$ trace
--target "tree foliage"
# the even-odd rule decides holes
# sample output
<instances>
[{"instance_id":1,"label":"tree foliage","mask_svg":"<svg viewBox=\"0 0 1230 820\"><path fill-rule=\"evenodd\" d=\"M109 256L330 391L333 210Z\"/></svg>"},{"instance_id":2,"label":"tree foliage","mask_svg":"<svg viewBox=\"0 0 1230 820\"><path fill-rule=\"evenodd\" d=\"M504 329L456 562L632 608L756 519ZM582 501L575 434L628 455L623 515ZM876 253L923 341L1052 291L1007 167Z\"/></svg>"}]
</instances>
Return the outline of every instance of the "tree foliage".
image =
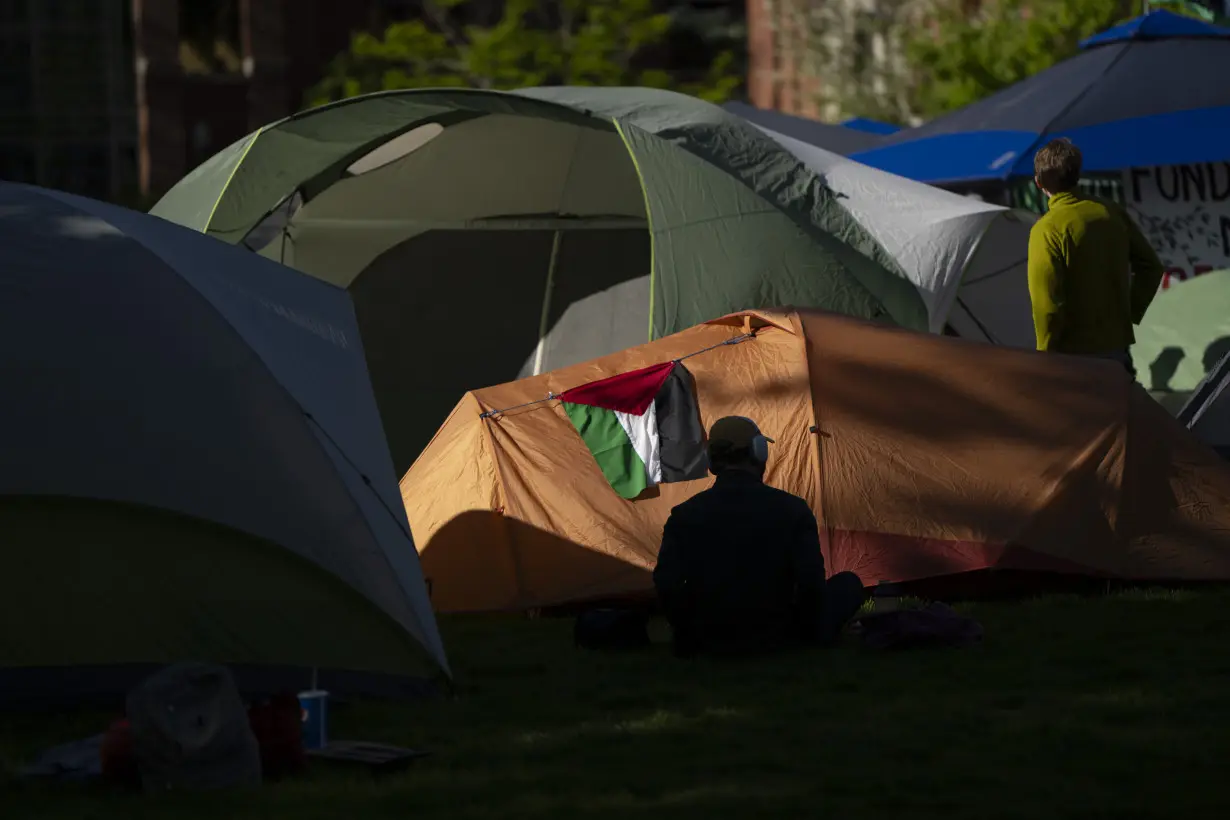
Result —
<instances>
[{"instance_id":1,"label":"tree foliage","mask_svg":"<svg viewBox=\"0 0 1230 820\"><path fill-rule=\"evenodd\" d=\"M1151 9L1164 9L1174 13L1211 23L1225 25L1226 19L1224 15L1215 10L1226 8L1219 0L1153 0L1149 5Z\"/></svg>"},{"instance_id":2,"label":"tree foliage","mask_svg":"<svg viewBox=\"0 0 1230 820\"><path fill-rule=\"evenodd\" d=\"M1078 53L1080 41L1142 12L1141 0L984 0L979 4L966 0L940 0L923 25L914 28L904 47L913 78L910 96L915 113L928 119L967 105L1021 81Z\"/></svg>"},{"instance_id":3,"label":"tree foliage","mask_svg":"<svg viewBox=\"0 0 1230 820\"><path fill-rule=\"evenodd\" d=\"M804 74L818 78L815 92L831 116L861 116L902 123L933 118L977 101L1076 54L1083 39L1144 12L1143 0L867 0L861 3L817 3L806 0L764 0L777 22L779 38L801 37L802 42L793 50ZM1211 21L1215 17L1207 7L1191 0L1154 0L1148 6Z\"/></svg>"},{"instance_id":4,"label":"tree foliage","mask_svg":"<svg viewBox=\"0 0 1230 820\"><path fill-rule=\"evenodd\" d=\"M308 94L312 105L380 90L432 87L465 87L505 89L551 85L611 86L632 85L676 89L717 102L725 100L741 83L731 52L722 52L711 63L705 76L680 84L665 70L642 67L645 51L664 44L673 22L669 14L657 13L651 0L505 0L499 19L490 25L458 23L475 4L468 0L424 0L424 18L393 23L382 34L359 33L353 37L350 49L333 62L325 79Z\"/></svg>"}]
</instances>

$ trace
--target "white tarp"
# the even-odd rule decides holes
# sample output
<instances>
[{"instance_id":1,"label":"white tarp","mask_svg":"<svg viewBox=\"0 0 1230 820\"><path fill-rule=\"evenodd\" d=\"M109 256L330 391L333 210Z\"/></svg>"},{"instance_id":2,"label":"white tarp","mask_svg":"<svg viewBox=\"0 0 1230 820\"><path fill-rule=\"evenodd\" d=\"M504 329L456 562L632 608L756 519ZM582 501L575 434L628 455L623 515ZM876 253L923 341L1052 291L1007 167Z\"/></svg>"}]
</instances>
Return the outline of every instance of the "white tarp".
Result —
<instances>
[{"instance_id":1,"label":"white tarp","mask_svg":"<svg viewBox=\"0 0 1230 820\"><path fill-rule=\"evenodd\" d=\"M923 184L872 168L807 143L761 128L768 135L822 176L828 186L841 197L841 204L875 237L917 287L927 307L932 331L940 334L948 324L962 336L1030 350L1035 344L1026 272L1029 230L1038 217L1025 211L1013 210Z\"/></svg>"},{"instance_id":2,"label":"white tarp","mask_svg":"<svg viewBox=\"0 0 1230 820\"><path fill-rule=\"evenodd\" d=\"M1127 169L1123 174L1124 200L1129 211L1166 267L1165 288L1176 280L1183 281L1210 271L1230 268L1230 161L1194 165L1166 166Z\"/></svg>"},{"instance_id":3,"label":"white tarp","mask_svg":"<svg viewBox=\"0 0 1230 820\"><path fill-rule=\"evenodd\" d=\"M447 672L447 661L414 548L368 373L353 308L345 291L157 217L54 191L0 182L0 287L0 339L11 380L0 408L0 428L12 432L0 463L0 494L97 498L160 508L219 523L281 545L335 575L376 605L416 638Z\"/></svg>"}]
</instances>

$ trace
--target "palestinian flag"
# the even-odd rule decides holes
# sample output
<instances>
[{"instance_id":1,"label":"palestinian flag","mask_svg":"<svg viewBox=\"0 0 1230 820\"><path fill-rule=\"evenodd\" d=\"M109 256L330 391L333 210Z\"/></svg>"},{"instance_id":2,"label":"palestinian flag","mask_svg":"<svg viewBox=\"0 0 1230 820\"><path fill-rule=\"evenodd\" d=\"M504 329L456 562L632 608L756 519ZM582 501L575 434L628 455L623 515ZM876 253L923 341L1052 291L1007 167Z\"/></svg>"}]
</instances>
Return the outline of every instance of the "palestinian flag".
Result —
<instances>
[{"instance_id":1,"label":"palestinian flag","mask_svg":"<svg viewBox=\"0 0 1230 820\"><path fill-rule=\"evenodd\" d=\"M614 490L626 499L637 498L648 486L703 478L708 473L703 431L696 402L693 376L680 362L668 362L590 383L557 395L567 414Z\"/></svg>"}]
</instances>

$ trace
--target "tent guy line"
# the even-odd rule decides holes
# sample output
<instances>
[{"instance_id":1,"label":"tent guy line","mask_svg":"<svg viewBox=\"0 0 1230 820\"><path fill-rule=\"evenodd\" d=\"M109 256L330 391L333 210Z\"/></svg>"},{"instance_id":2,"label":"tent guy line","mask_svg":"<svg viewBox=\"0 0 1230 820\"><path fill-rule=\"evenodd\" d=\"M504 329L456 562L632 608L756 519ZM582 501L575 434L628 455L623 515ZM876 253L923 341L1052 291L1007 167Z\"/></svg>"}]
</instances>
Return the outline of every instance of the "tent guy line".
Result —
<instances>
[{"instance_id":1,"label":"tent guy line","mask_svg":"<svg viewBox=\"0 0 1230 820\"><path fill-rule=\"evenodd\" d=\"M752 331L711 346L675 358L669 361L675 364L718 348L737 344L755 337L756 332ZM550 391L547 396L541 399L523 403L500 409L486 411L479 415L479 419L489 419L511 411L543 404L558 398L559 394Z\"/></svg>"},{"instance_id":2,"label":"tent guy line","mask_svg":"<svg viewBox=\"0 0 1230 820\"><path fill-rule=\"evenodd\" d=\"M990 331L977 317L969 308L963 299L958 296L956 300L958 305L963 309L970 319L984 335L989 343L996 344L1001 344L1000 340L994 335Z\"/></svg>"},{"instance_id":3,"label":"tent guy line","mask_svg":"<svg viewBox=\"0 0 1230 820\"><path fill-rule=\"evenodd\" d=\"M368 474L345 452L336 440L314 415L300 405L300 409L305 418L319 431L338 452L344 460L357 474L365 487L389 516L400 531L413 541L413 536L404 521L386 501L380 492L376 488Z\"/></svg>"}]
</instances>

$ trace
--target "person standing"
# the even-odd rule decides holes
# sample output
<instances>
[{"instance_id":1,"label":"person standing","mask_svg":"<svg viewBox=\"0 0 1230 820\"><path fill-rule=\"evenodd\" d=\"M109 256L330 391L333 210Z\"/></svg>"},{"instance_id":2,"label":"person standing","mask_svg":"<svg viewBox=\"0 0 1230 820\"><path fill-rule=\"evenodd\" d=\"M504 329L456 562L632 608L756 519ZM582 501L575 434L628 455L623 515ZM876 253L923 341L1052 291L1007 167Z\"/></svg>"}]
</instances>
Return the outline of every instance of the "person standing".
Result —
<instances>
[{"instance_id":1,"label":"person standing","mask_svg":"<svg viewBox=\"0 0 1230 820\"><path fill-rule=\"evenodd\" d=\"M1082 153L1070 140L1056 138L1038 151L1034 159L1035 183L1048 198L1048 211L1031 229L1028 256L1028 280L1038 350L1096 357L1117 361L1135 376L1129 350L1135 339L1133 327L1140 324L1161 283L1164 269L1158 256L1126 211L1116 204L1082 195L1077 189L1082 169Z\"/></svg>"}]
</instances>

